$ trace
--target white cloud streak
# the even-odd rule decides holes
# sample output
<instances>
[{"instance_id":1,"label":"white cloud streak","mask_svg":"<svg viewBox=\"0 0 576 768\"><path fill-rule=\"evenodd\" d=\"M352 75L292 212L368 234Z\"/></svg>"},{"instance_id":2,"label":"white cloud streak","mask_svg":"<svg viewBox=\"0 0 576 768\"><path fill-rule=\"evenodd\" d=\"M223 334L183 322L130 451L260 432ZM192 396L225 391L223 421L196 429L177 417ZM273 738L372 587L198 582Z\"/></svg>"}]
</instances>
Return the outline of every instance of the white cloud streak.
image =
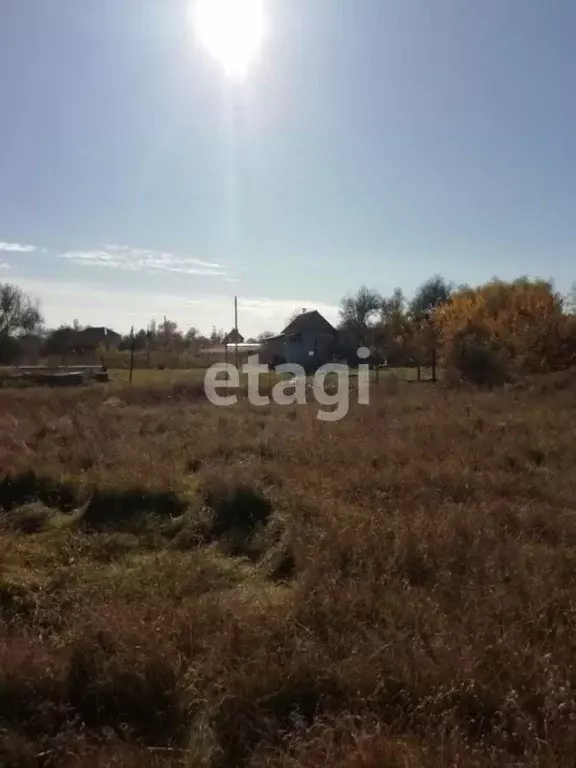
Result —
<instances>
[{"instance_id":1,"label":"white cloud streak","mask_svg":"<svg viewBox=\"0 0 576 768\"><path fill-rule=\"evenodd\" d=\"M0 270L10 269L10 265L6 263L0 262Z\"/></svg>"},{"instance_id":2,"label":"white cloud streak","mask_svg":"<svg viewBox=\"0 0 576 768\"><path fill-rule=\"evenodd\" d=\"M0 252L30 253L34 252L37 250L36 246L17 243L0 242Z\"/></svg>"},{"instance_id":3,"label":"white cloud streak","mask_svg":"<svg viewBox=\"0 0 576 768\"><path fill-rule=\"evenodd\" d=\"M216 263L201 260L187 256L180 256L173 253L120 245L105 245L102 249L92 250L69 251L58 254L59 258L67 259L82 266L101 267L111 269L129 271L168 272L192 275L197 275L226 277L228 273L225 266Z\"/></svg>"}]
</instances>

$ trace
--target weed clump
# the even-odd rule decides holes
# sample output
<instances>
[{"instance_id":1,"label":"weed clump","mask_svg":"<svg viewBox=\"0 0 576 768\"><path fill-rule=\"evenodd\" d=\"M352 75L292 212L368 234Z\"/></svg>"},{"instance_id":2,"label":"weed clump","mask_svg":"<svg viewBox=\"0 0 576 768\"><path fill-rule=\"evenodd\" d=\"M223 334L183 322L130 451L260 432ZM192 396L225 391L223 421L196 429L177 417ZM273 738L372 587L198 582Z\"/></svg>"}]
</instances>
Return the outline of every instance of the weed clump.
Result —
<instances>
[{"instance_id":1,"label":"weed clump","mask_svg":"<svg viewBox=\"0 0 576 768\"><path fill-rule=\"evenodd\" d=\"M106 491L96 490L92 495L81 518L81 524L83 528L93 530L103 530L109 528L119 528L134 524L149 516L159 519L176 517L182 514L186 507L186 503L175 493L171 491L160 491L156 492L134 489L126 491Z\"/></svg>"},{"instance_id":2,"label":"weed clump","mask_svg":"<svg viewBox=\"0 0 576 768\"><path fill-rule=\"evenodd\" d=\"M32 502L16 509L12 510L8 517L8 524L11 529L26 534L31 534L38 533L44 530L48 527L50 520L54 515L54 511L40 502Z\"/></svg>"},{"instance_id":3,"label":"weed clump","mask_svg":"<svg viewBox=\"0 0 576 768\"><path fill-rule=\"evenodd\" d=\"M17 507L39 501L49 507L55 508L65 512L72 512L78 503L78 491L71 483L58 482L53 479L38 474L32 470L13 475L7 475L0 479L0 509L9 511Z\"/></svg>"},{"instance_id":4,"label":"weed clump","mask_svg":"<svg viewBox=\"0 0 576 768\"><path fill-rule=\"evenodd\" d=\"M156 746L179 743L184 739L187 716L178 669L168 660L156 656L142 657L128 649L116 648L113 639L109 638L104 646L100 643L80 643L74 648L70 661L67 679L69 704L87 727L97 729L112 728L120 735L128 733L147 745Z\"/></svg>"},{"instance_id":5,"label":"weed clump","mask_svg":"<svg viewBox=\"0 0 576 768\"><path fill-rule=\"evenodd\" d=\"M10 621L16 619L22 619L27 620L34 616L36 608L36 600L32 591L23 585L9 581L0 581L0 618L3 621Z\"/></svg>"},{"instance_id":6,"label":"weed clump","mask_svg":"<svg viewBox=\"0 0 576 768\"><path fill-rule=\"evenodd\" d=\"M206 480L200 490L204 503L212 515L208 532L209 536L213 538L224 538L231 544L231 554L249 553L251 544L256 534L267 525L273 512L272 502L258 490L245 483L236 483L215 478Z\"/></svg>"}]
</instances>

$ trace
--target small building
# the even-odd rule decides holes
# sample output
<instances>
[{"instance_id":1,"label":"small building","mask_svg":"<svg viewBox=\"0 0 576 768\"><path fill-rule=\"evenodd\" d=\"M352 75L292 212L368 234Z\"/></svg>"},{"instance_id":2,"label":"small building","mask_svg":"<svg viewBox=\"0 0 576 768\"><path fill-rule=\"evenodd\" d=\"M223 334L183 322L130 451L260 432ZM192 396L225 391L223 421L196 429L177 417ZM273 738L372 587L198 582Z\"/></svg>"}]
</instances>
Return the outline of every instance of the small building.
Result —
<instances>
[{"instance_id":1,"label":"small building","mask_svg":"<svg viewBox=\"0 0 576 768\"><path fill-rule=\"evenodd\" d=\"M263 340L260 358L264 364L275 366L285 363L292 363L297 364L308 370L314 370L323 365L332 362L338 350L338 332L317 310L303 312L295 317L286 327L281 334Z\"/></svg>"}]
</instances>

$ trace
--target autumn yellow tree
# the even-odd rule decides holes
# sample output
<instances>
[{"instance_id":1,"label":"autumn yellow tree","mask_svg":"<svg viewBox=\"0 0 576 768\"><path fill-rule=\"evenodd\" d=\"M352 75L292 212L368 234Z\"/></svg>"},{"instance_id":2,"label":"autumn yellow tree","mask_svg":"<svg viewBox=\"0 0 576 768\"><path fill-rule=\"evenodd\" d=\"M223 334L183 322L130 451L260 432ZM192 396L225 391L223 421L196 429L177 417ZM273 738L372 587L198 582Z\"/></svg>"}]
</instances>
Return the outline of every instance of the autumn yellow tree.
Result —
<instances>
[{"instance_id":1,"label":"autumn yellow tree","mask_svg":"<svg viewBox=\"0 0 576 768\"><path fill-rule=\"evenodd\" d=\"M564 313L562 296L555 292L551 284L545 281L521 278L512 282L495 280L473 289L463 289L453 294L450 301L437 309L434 314L434 321L440 340L445 359L449 358L457 345L468 339L474 339L515 369L533 372L556 370L566 367L574 362L574 319Z\"/></svg>"}]
</instances>

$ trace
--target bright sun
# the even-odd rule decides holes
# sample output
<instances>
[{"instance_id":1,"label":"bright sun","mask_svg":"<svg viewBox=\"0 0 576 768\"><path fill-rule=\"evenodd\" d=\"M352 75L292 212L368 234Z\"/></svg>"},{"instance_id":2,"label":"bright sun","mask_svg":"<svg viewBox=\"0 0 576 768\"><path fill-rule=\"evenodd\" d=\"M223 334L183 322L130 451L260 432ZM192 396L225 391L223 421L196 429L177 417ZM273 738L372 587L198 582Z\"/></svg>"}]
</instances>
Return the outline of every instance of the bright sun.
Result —
<instances>
[{"instance_id":1,"label":"bright sun","mask_svg":"<svg viewBox=\"0 0 576 768\"><path fill-rule=\"evenodd\" d=\"M257 53L264 34L263 0L196 0L194 20L197 32L201 40L210 53L220 62L228 76L239 79L246 77L249 66Z\"/></svg>"}]
</instances>

